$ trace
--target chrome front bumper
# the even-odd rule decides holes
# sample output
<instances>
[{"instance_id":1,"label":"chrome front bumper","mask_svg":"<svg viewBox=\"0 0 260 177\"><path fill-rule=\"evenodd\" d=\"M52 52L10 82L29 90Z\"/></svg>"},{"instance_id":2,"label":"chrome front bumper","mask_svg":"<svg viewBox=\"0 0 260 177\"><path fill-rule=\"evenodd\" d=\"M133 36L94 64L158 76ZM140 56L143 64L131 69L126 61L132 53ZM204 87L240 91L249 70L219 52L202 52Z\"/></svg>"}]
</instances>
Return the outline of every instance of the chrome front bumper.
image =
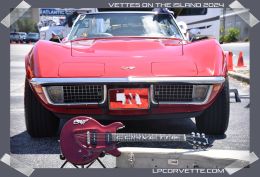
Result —
<instances>
[{"instance_id":1,"label":"chrome front bumper","mask_svg":"<svg viewBox=\"0 0 260 177\"><path fill-rule=\"evenodd\" d=\"M225 79L225 77L126 77L124 78L32 78L30 82L33 84L41 85L48 84L48 85L66 83L165 83L169 82L174 83L182 83L203 84L220 84L224 83Z\"/></svg>"},{"instance_id":2,"label":"chrome front bumper","mask_svg":"<svg viewBox=\"0 0 260 177\"><path fill-rule=\"evenodd\" d=\"M150 84L150 100L152 104L183 104L202 105L207 103L210 97L213 88L212 84L220 84L224 83L225 79L224 77L129 77L125 78L32 78L30 82L33 85L42 85L44 94L47 99L48 103L51 105L64 106L77 105L100 104L104 104L107 99L107 85L112 84L129 84L134 83L132 84L145 83ZM82 103L55 103L51 101L49 97L45 87L53 85L78 84L104 84L104 98L101 103L95 102L97 103L90 103L86 102ZM206 98L203 101L199 102L156 102L153 98L153 84L157 83L178 83L201 84L206 84L210 85Z\"/></svg>"}]
</instances>

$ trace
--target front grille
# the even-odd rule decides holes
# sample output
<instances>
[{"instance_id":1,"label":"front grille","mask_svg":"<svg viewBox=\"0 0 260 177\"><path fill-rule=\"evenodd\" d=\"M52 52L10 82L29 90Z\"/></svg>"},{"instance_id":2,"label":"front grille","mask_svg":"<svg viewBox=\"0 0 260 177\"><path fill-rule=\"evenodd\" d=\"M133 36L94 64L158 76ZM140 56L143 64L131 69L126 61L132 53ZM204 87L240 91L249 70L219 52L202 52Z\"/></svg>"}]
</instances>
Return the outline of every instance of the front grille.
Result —
<instances>
[{"instance_id":1,"label":"front grille","mask_svg":"<svg viewBox=\"0 0 260 177\"><path fill-rule=\"evenodd\" d=\"M192 102L193 85L191 84L165 84L161 85L161 84L159 85L154 85L153 88L154 101L158 103L159 102Z\"/></svg>"},{"instance_id":2,"label":"front grille","mask_svg":"<svg viewBox=\"0 0 260 177\"><path fill-rule=\"evenodd\" d=\"M104 86L102 85L65 85L67 86L63 86L63 89L64 103L101 103L104 97Z\"/></svg>"}]
</instances>

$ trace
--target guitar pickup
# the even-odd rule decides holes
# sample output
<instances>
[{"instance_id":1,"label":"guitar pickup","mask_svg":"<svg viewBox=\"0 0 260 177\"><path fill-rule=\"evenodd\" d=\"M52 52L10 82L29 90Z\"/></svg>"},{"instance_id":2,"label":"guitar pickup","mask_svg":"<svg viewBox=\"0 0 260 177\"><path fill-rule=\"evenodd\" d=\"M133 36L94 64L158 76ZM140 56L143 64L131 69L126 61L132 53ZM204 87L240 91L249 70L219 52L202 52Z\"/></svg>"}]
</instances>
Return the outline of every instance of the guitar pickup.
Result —
<instances>
[{"instance_id":1,"label":"guitar pickup","mask_svg":"<svg viewBox=\"0 0 260 177\"><path fill-rule=\"evenodd\" d=\"M91 132L90 141L91 145L96 146L97 144L97 133L98 132L95 131Z\"/></svg>"},{"instance_id":2,"label":"guitar pickup","mask_svg":"<svg viewBox=\"0 0 260 177\"><path fill-rule=\"evenodd\" d=\"M90 145L91 141L90 143L90 132L88 130L86 134L87 136L87 145Z\"/></svg>"},{"instance_id":3,"label":"guitar pickup","mask_svg":"<svg viewBox=\"0 0 260 177\"><path fill-rule=\"evenodd\" d=\"M105 134L106 145L107 143L108 145L112 143L112 134L108 132Z\"/></svg>"}]
</instances>

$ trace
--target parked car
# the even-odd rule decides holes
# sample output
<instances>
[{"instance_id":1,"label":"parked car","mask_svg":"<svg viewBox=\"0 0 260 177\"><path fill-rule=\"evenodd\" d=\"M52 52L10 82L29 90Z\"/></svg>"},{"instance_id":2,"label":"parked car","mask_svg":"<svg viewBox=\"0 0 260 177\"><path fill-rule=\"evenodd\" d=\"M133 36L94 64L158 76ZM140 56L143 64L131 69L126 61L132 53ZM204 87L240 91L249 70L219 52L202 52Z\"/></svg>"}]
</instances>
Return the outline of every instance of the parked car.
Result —
<instances>
[{"instance_id":1,"label":"parked car","mask_svg":"<svg viewBox=\"0 0 260 177\"><path fill-rule=\"evenodd\" d=\"M14 32L10 33L10 42L22 43L25 42L25 41L27 34L26 32Z\"/></svg>"},{"instance_id":2,"label":"parked car","mask_svg":"<svg viewBox=\"0 0 260 177\"><path fill-rule=\"evenodd\" d=\"M20 36L21 41L20 42L24 43L27 36L27 33L25 32L17 32Z\"/></svg>"},{"instance_id":3,"label":"parked car","mask_svg":"<svg viewBox=\"0 0 260 177\"><path fill-rule=\"evenodd\" d=\"M11 34L10 32L10 42L13 43L13 42L16 43L22 42L22 36L20 34L16 32L12 32Z\"/></svg>"},{"instance_id":4,"label":"parked car","mask_svg":"<svg viewBox=\"0 0 260 177\"><path fill-rule=\"evenodd\" d=\"M25 115L27 131L33 137L39 137L54 136L58 130L60 118L71 118L77 115L87 115L99 120L163 119L186 118L195 117L198 130L208 134L224 134L228 126L229 118L229 84L227 74L227 68L225 55L218 42L211 38L197 38L195 42L185 40L172 14L166 10L154 12L145 11L99 12L79 15L73 26L69 36L60 43L55 43L48 41L38 41L26 57L25 63L26 69L25 92Z\"/></svg>"},{"instance_id":5,"label":"parked car","mask_svg":"<svg viewBox=\"0 0 260 177\"><path fill-rule=\"evenodd\" d=\"M37 42L40 38L40 37L39 33L28 33L25 40L26 43L35 42Z\"/></svg>"}]
</instances>

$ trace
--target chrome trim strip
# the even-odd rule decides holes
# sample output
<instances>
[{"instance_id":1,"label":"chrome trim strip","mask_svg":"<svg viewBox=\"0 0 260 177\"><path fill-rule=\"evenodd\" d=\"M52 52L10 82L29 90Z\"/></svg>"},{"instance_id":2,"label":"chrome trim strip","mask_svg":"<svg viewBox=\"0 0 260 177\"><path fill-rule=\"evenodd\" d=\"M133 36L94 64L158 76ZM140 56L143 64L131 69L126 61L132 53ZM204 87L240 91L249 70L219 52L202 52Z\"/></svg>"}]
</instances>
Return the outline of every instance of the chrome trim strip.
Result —
<instances>
[{"instance_id":1,"label":"chrome trim strip","mask_svg":"<svg viewBox=\"0 0 260 177\"><path fill-rule=\"evenodd\" d=\"M127 77L125 78L32 78L30 82L32 84L40 85L49 84L53 84L72 83L163 83L167 82L180 83L204 84L221 84L225 81L225 77Z\"/></svg>"},{"instance_id":2,"label":"chrome trim strip","mask_svg":"<svg viewBox=\"0 0 260 177\"><path fill-rule=\"evenodd\" d=\"M196 105L202 105L207 103L209 99L213 89L213 87L214 86L210 85L208 91L207 90L207 95L204 101L200 102L157 102L154 100L153 89L154 89L152 84L150 87L151 92L150 90L151 96L151 102L154 104L176 104L183 105L181 104Z\"/></svg>"},{"instance_id":3,"label":"chrome trim strip","mask_svg":"<svg viewBox=\"0 0 260 177\"><path fill-rule=\"evenodd\" d=\"M46 87L42 87L43 91L44 94L47 100L50 105L60 106L64 106L79 105L91 105L104 104L107 98L107 87L105 84L103 87L104 95L103 100L100 102L92 102L76 103L54 103L50 98L47 92Z\"/></svg>"}]
</instances>

